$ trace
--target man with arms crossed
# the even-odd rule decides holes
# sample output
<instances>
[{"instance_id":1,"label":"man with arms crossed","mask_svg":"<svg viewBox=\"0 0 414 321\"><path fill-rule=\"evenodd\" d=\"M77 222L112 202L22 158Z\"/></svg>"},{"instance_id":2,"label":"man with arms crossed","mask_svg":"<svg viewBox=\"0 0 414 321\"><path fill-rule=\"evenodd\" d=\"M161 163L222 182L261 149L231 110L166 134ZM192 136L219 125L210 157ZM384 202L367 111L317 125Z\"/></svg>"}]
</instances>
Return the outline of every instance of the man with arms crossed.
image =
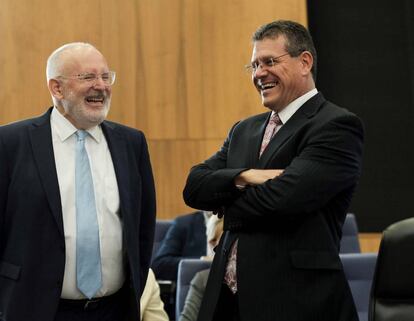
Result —
<instances>
[{"instance_id":1,"label":"man with arms crossed","mask_svg":"<svg viewBox=\"0 0 414 321\"><path fill-rule=\"evenodd\" d=\"M92 45L84 43L70 43L53 51L47 62L47 81L54 105L42 116L0 127L0 319L6 321L75 321L79 320L98 321L114 321L139 320L139 300L145 286L151 255L155 222L155 195L153 177L145 138L142 132L105 120L110 107L112 87L116 74L110 70L103 55Z\"/></svg>"},{"instance_id":2,"label":"man with arms crossed","mask_svg":"<svg viewBox=\"0 0 414 321\"><path fill-rule=\"evenodd\" d=\"M357 321L358 317L338 254L343 222L361 171L363 132L362 123L354 114L329 102L315 89L316 65L316 53L310 34L302 25L289 21L276 21L260 27L253 36L253 50L251 62L248 66L252 73L253 84L261 96L262 104L271 111L240 121L234 125L220 150L204 162L191 169L183 194L187 204L195 208L215 211L224 216L224 233L216 252L198 319L200 321L220 320L267 321Z\"/></svg>"}]
</instances>

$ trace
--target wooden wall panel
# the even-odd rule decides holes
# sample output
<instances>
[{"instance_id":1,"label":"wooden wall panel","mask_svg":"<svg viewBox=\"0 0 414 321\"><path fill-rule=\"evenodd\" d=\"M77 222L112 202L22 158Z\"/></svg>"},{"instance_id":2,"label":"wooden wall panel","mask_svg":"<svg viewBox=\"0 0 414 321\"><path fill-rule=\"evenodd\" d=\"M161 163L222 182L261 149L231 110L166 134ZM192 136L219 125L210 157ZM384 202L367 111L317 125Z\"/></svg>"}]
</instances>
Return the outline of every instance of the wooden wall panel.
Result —
<instances>
[{"instance_id":1,"label":"wooden wall panel","mask_svg":"<svg viewBox=\"0 0 414 321\"><path fill-rule=\"evenodd\" d=\"M190 168L197 163L215 153L222 143L222 140L212 139L205 140L150 140L149 145L151 152L151 159L157 186L157 191L158 207L157 214L158 218L165 219L177 216L179 214L187 213L193 210L185 206L182 200L182 191Z\"/></svg>"},{"instance_id":2,"label":"wooden wall panel","mask_svg":"<svg viewBox=\"0 0 414 321\"><path fill-rule=\"evenodd\" d=\"M101 50L117 75L109 118L143 130L148 139L156 182L159 218L171 218L190 210L181 200L181 193L189 168L209 156L220 146L232 124L240 119L264 110L247 74L242 67L250 60L251 50L250 36L259 25L277 19L291 19L306 24L306 5L304 0L227 0L87 0L44 0L40 1L0 0L0 37L2 41L0 53L0 125L42 113L51 103L45 80L45 62L50 53L64 43L75 41L91 42Z\"/></svg>"},{"instance_id":3,"label":"wooden wall panel","mask_svg":"<svg viewBox=\"0 0 414 321\"><path fill-rule=\"evenodd\" d=\"M251 49L250 37L253 31L263 23L282 18L306 22L306 9L303 1L277 1L265 0L252 2L247 0L233 1L204 1L187 0L183 1L157 0L154 5L148 5L148 1L140 1L138 7L138 29L145 31L139 33L140 53L145 63L139 66L138 72L143 74L142 83L138 83L144 104L151 107L146 113L147 118L143 124L145 130L153 139L194 138L214 138L223 137L232 123L240 118L263 110L256 93L252 88L250 77L244 72L244 65L250 61ZM165 8L169 9L169 14L162 13ZM170 124L166 129L165 123Z\"/></svg>"},{"instance_id":4,"label":"wooden wall panel","mask_svg":"<svg viewBox=\"0 0 414 321\"><path fill-rule=\"evenodd\" d=\"M361 252L366 253L378 253L379 248L381 243L382 233L360 233L359 236L360 245L361 249Z\"/></svg>"}]
</instances>

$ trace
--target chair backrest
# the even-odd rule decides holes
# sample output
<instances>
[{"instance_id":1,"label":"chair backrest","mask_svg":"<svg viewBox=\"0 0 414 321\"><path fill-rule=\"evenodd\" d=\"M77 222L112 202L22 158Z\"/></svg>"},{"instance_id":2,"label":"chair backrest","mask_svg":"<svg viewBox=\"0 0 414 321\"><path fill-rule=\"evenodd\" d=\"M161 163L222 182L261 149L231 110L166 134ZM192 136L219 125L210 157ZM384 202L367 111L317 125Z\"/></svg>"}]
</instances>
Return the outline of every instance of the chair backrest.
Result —
<instances>
[{"instance_id":1,"label":"chair backrest","mask_svg":"<svg viewBox=\"0 0 414 321\"><path fill-rule=\"evenodd\" d=\"M152 253L152 258L154 258L159 248L161 243L165 236L172 223L172 220L157 220L156 222L154 240L153 248Z\"/></svg>"},{"instance_id":2,"label":"chair backrest","mask_svg":"<svg viewBox=\"0 0 414 321\"><path fill-rule=\"evenodd\" d=\"M359 317L359 321L367 321L368 317L369 303L371 287L377 258L377 254L373 253L351 253L347 254L340 254L340 256L344 269L352 294Z\"/></svg>"},{"instance_id":3,"label":"chair backrest","mask_svg":"<svg viewBox=\"0 0 414 321\"><path fill-rule=\"evenodd\" d=\"M372 288L369 315L371 321L410 321L414 320L414 218L410 218L393 224L384 231L381 242L378 257Z\"/></svg>"},{"instance_id":4,"label":"chair backrest","mask_svg":"<svg viewBox=\"0 0 414 321\"><path fill-rule=\"evenodd\" d=\"M340 244L340 253L361 253L360 246L358 235L358 229L356 219L354 214L348 212L345 219L342 230L342 236Z\"/></svg>"},{"instance_id":5,"label":"chair backrest","mask_svg":"<svg viewBox=\"0 0 414 321\"><path fill-rule=\"evenodd\" d=\"M184 305L190 285L191 281L197 272L210 268L212 262L208 261L199 259L184 259L179 262L178 272L176 292L176 319L174 320L179 320L180 315Z\"/></svg>"}]
</instances>

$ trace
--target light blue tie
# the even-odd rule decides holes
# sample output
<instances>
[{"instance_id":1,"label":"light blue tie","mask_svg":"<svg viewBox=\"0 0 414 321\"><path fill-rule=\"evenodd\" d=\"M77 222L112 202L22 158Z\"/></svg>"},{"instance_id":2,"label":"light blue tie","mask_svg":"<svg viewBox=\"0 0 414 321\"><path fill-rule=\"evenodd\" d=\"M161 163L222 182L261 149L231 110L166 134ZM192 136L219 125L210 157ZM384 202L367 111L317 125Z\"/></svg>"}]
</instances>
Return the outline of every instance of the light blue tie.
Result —
<instances>
[{"instance_id":1,"label":"light blue tie","mask_svg":"<svg viewBox=\"0 0 414 321\"><path fill-rule=\"evenodd\" d=\"M85 147L85 138L89 134L85 131L79 129L76 133L77 138L76 147L75 181L76 203L77 238L76 241L76 257L77 285L78 289L88 298L92 298L101 287L102 283L99 237L99 231L97 219L93 184L91 171L88 156Z\"/></svg>"}]
</instances>

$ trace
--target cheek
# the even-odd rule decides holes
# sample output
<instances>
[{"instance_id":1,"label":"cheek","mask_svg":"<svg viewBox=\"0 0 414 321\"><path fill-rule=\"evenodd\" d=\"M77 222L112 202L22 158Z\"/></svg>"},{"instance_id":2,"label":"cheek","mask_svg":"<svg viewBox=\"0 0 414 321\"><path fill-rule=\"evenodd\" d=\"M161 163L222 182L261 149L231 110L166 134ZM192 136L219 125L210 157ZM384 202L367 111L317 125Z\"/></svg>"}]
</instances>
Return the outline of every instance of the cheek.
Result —
<instances>
[{"instance_id":1,"label":"cheek","mask_svg":"<svg viewBox=\"0 0 414 321\"><path fill-rule=\"evenodd\" d=\"M260 91L260 90L257 85L258 81L257 79L253 78L252 77L252 82L255 88Z\"/></svg>"},{"instance_id":2,"label":"cheek","mask_svg":"<svg viewBox=\"0 0 414 321\"><path fill-rule=\"evenodd\" d=\"M86 92L79 90L71 90L69 94L70 96L71 97L75 99L80 99L86 95Z\"/></svg>"}]
</instances>

